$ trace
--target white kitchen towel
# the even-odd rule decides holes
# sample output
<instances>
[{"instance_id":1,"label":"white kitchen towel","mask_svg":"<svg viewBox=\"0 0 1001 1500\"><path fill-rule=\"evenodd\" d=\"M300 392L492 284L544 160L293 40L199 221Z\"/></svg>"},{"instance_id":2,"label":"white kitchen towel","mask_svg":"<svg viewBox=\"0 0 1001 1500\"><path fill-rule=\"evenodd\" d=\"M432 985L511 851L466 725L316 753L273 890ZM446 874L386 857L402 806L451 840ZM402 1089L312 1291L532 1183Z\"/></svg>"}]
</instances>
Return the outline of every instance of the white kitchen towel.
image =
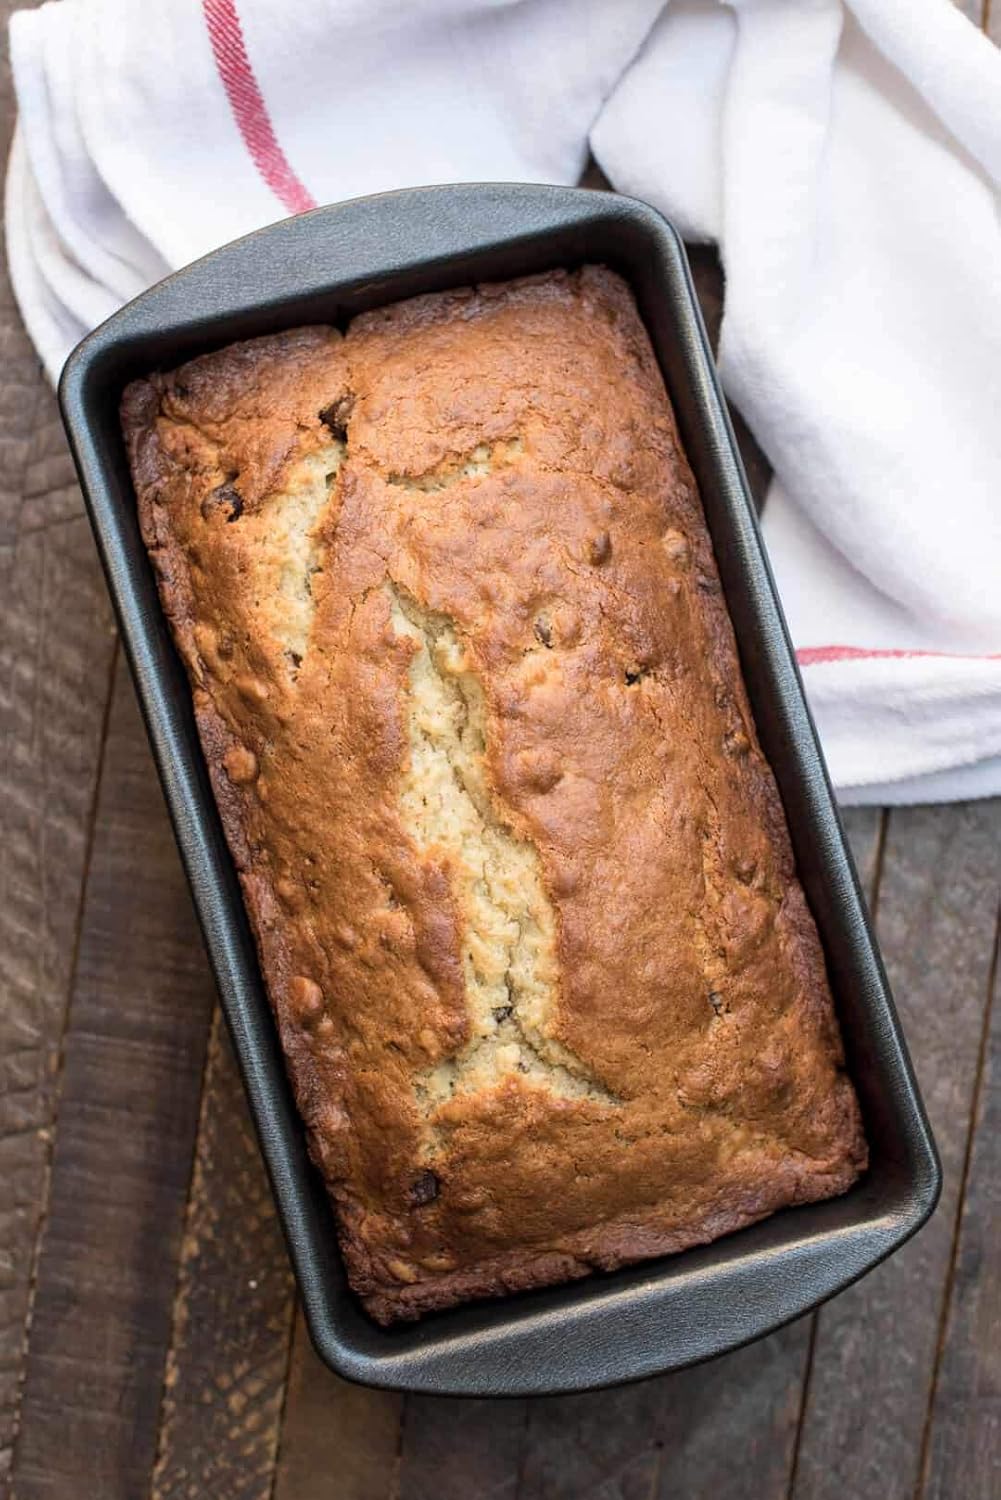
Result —
<instances>
[{"instance_id":1,"label":"white kitchen towel","mask_svg":"<svg viewBox=\"0 0 1001 1500\"><path fill-rule=\"evenodd\" d=\"M728 281L719 359L725 384L776 470L765 516L766 538L830 768L844 801L933 800L1001 793L1001 55L944 0L484 0L65 0L13 17L10 43L21 118L7 180L7 229L12 278L25 319L53 379L77 337L156 277L248 229L323 202L419 182L483 179L575 182L591 148L614 184L661 207L690 238L718 240Z\"/></svg>"}]
</instances>

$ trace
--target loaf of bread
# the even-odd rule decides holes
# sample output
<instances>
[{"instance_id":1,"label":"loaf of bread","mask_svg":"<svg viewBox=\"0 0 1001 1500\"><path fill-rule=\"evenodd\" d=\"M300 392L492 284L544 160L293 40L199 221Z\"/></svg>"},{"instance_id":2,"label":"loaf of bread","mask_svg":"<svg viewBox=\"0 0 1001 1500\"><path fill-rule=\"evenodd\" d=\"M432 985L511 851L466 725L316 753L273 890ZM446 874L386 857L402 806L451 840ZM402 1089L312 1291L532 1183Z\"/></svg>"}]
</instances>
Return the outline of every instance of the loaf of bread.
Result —
<instances>
[{"instance_id":1,"label":"loaf of bread","mask_svg":"<svg viewBox=\"0 0 1001 1500\"><path fill-rule=\"evenodd\" d=\"M242 887L312 1155L332 1192L350 1281L374 1319L389 1323L462 1301L571 1279L712 1240L784 1207L843 1192L864 1168L867 1154L814 924L796 876L780 799L756 737L700 501L652 350L627 286L607 269L590 268L417 298L358 317L345 333L313 326L241 343L128 387L122 413L144 535L192 688L202 744Z\"/></svg>"}]
</instances>

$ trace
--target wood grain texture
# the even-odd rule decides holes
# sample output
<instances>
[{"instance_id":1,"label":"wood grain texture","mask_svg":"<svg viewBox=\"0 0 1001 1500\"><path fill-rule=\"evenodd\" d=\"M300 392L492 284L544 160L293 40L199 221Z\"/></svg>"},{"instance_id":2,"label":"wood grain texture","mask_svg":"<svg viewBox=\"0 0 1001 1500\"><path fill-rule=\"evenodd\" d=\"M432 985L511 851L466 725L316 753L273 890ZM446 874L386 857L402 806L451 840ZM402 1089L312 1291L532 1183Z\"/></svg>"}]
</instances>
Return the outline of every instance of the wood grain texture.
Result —
<instances>
[{"instance_id":1,"label":"wood grain texture","mask_svg":"<svg viewBox=\"0 0 1001 1500\"><path fill-rule=\"evenodd\" d=\"M0 1317L0 1494L7 1486L15 1434L35 1249L46 1197L60 1041L66 1009L114 642L110 611L79 495L64 461L66 449L39 363L20 321L5 267L0 265L0 815ZM0 159L7 161L14 107L6 48L0 61ZM5 27L14 0L0 0L0 22Z\"/></svg>"},{"instance_id":2,"label":"wood grain texture","mask_svg":"<svg viewBox=\"0 0 1001 1500\"><path fill-rule=\"evenodd\" d=\"M82 1493L110 1500L146 1493L153 1459L175 1272L194 1141L202 1069L213 991L128 676L121 662L116 676L67 1032L48 1214L39 1260L19 1436L14 1451L14 1486L18 1500L78 1500Z\"/></svg>"},{"instance_id":3,"label":"wood grain texture","mask_svg":"<svg viewBox=\"0 0 1001 1500\"><path fill-rule=\"evenodd\" d=\"M151 1500L269 1500L286 1379L293 1301L293 1281L257 1141L221 1013L217 1010L212 1023L190 1195L185 1223L164 1388L158 1456Z\"/></svg>"},{"instance_id":4,"label":"wood grain texture","mask_svg":"<svg viewBox=\"0 0 1001 1500\"><path fill-rule=\"evenodd\" d=\"M46 1197L61 1038L66 1014L114 640L110 611L87 524L79 518L47 530L21 533L10 547L0 549L0 712L4 745L0 769L0 1045L0 1476L10 1465L36 1243Z\"/></svg>"},{"instance_id":5,"label":"wood grain texture","mask_svg":"<svg viewBox=\"0 0 1001 1500\"><path fill-rule=\"evenodd\" d=\"M807 1349L807 1325L801 1322L749 1347L693 1369L613 1391L532 1402L518 1500L653 1500L702 1495L725 1500L767 1500L785 1495Z\"/></svg>"},{"instance_id":6,"label":"wood grain texture","mask_svg":"<svg viewBox=\"0 0 1001 1500\"><path fill-rule=\"evenodd\" d=\"M54 394L46 386L38 399L32 422L21 486L21 504L18 529L21 535L52 529L65 522L76 521L84 516L83 502ZM110 600L106 615L110 618ZM96 549L92 550L96 561Z\"/></svg>"},{"instance_id":7,"label":"wood grain texture","mask_svg":"<svg viewBox=\"0 0 1001 1500\"><path fill-rule=\"evenodd\" d=\"M996 1500L1001 1493L1001 980L996 939L991 1004L987 1011L975 1133L968 1163L965 1195L929 1424L923 1494L927 1500Z\"/></svg>"},{"instance_id":8,"label":"wood grain texture","mask_svg":"<svg viewBox=\"0 0 1001 1500\"><path fill-rule=\"evenodd\" d=\"M648 1500L655 1492L667 1401L666 1380L658 1379L618 1389L575 1396L543 1398L529 1403L525 1442L515 1494L516 1500L579 1500Z\"/></svg>"},{"instance_id":9,"label":"wood grain texture","mask_svg":"<svg viewBox=\"0 0 1001 1500\"><path fill-rule=\"evenodd\" d=\"M841 809L842 822L858 875L860 885L870 913L874 917L877 908L887 821L886 810L873 807L851 807ZM783 1448L782 1456L785 1469L785 1482L779 1492L784 1497L788 1496L794 1484L806 1413L820 1317L822 1308L793 1325L803 1331L805 1357L803 1361L795 1422Z\"/></svg>"},{"instance_id":10,"label":"wood grain texture","mask_svg":"<svg viewBox=\"0 0 1001 1500\"><path fill-rule=\"evenodd\" d=\"M916 1485L971 1116L1001 874L1001 801L952 807L894 809L889 816L877 908L877 926L886 965L943 1160L945 1179L942 1202L930 1224L892 1259L821 1311L795 1475L794 1500L844 1500L845 1494L895 1500L914 1495Z\"/></svg>"},{"instance_id":11,"label":"wood grain texture","mask_svg":"<svg viewBox=\"0 0 1001 1500\"><path fill-rule=\"evenodd\" d=\"M841 810L842 821L858 874L863 893L871 911L875 908L883 847L886 817L885 810L873 807L849 807Z\"/></svg>"},{"instance_id":12,"label":"wood grain texture","mask_svg":"<svg viewBox=\"0 0 1001 1500\"><path fill-rule=\"evenodd\" d=\"M301 1311L296 1318L283 1424L273 1500L398 1500L402 1398L397 1394L364 1388L342 1380L322 1364L312 1347ZM470 1487L469 1500L479 1493Z\"/></svg>"},{"instance_id":13,"label":"wood grain texture","mask_svg":"<svg viewBox=\"0 0 1001 1500\"><path fill-rule=\"evenodd\" d=\"M399 1476L399 1500L486 1500L517 1500L526 1423L531 1403L524 1399L496 1400L411 1396L406 1399L402 1430Z\"/></svg>"}]
</instances>

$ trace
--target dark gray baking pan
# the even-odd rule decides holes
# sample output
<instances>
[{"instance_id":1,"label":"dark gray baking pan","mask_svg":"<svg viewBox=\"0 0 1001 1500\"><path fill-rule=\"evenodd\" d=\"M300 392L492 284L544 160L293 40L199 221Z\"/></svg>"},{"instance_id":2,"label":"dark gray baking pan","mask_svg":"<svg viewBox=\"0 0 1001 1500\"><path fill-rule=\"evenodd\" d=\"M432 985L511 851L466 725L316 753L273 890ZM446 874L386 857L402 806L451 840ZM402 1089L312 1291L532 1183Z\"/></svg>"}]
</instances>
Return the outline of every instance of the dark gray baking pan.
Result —
<instances>
[{"instance_id":1,"label":"dark gray baking pan","mask_svg":"<svg viewBox=\"0 0 1001 1500\"><path fill-rule=\"evenodd\" d=\"M60 384L61 405L167 799L239 1059L316 1348L333 1369L357 1381L405 1390L485 1395L572 1391L643 1377L699 1361L762 1335L845 1287L899 1246L930 1216L940 1189L939 1165L817 744L679 240L665 220L645 204L610 194L545 186L463 185L403 191L323 208L265 229L210 255L152 288L90 335L71 356ZM143 546L118 421L119 397L129 379L245 337L309 322L345 323L353 314L413 294L591 261L611 264L630 281L656 349L705 506L760 737L780 785L802 879L819 928L871 1148L871 1169L850 1193L833 1201L786 1211L710 1246L564 1287L460 1308L387 1332L370 1322L345 1284L329 1202L307 1155L239 892L200 753L186 679L172 646Z\"/></svg>"}]
</instances>

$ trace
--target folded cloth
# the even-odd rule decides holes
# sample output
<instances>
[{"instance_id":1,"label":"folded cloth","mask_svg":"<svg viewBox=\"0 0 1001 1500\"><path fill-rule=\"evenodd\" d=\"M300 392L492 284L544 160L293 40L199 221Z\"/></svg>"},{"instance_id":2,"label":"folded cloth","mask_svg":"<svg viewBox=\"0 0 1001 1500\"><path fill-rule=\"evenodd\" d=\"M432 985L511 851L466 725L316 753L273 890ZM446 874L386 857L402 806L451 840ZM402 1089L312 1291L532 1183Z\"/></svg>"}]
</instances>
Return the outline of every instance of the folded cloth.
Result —
<instances>
[{"instance_id":1,"label":"folded cloth","mask_svg":"<svg viewBox=\"0 0 1001 1500\"><path fill-rule=\"evenodd\" d=\"M765 514L765 536L830 769L844 801L938 800L1001 793L1001 254L997 193L1001 178L1001 54L944 0L521 0L144 0L64 0L12 18L11 51L20 117L7 180L7 231L12 280L26 322L53 379L77 337L154 279L240 233L318 203L420 182L485 179L576 182L591 148L614 185L662 208L689 238L718 241L727 278L719 361L724 382L776 471Z\"/></svg>"}]
</instances>

